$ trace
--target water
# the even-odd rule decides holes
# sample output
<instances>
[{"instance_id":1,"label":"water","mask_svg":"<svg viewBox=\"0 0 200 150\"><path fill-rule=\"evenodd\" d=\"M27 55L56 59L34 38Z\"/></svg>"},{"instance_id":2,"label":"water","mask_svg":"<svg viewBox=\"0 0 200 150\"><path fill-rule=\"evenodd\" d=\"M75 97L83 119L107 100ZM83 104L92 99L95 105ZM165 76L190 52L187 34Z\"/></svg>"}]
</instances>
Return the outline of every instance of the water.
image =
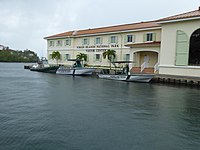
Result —
<instances>
[{"instance_id":1,"label":"water","mask_svg":"<svg viewBox=\"0 0 200 150\"><path fill-rule=\"evenodd\" d=\"M155 84L129 83L124 82L103 80L90 77L75 77L33 72L23 69L23 64L14 64L0 63L0 150L153 150L158 149L167 150L171 149L176 150L195 150L200 148L200 94L199 89L184 87L173 87Z\"/></svg>"}]
</instances>

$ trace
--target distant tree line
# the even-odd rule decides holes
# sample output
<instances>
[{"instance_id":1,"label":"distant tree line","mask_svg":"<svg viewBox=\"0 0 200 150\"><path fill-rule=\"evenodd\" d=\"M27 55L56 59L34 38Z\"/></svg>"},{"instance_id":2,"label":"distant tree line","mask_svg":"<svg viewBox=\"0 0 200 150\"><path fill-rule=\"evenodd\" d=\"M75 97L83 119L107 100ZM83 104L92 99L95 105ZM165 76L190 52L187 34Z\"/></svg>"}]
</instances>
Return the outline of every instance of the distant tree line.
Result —
<instances>
[{"instance_id":1,"label":"distant tree line","mask_svg":"<svg viewBox=\"0 0 200 150\"><path fill-rule=\"evenodd\" d=\"M18 50L20 51L16 50L12 50L8 48L6 49L0 50L0 62L36 62L40 59L39 58L36 53L30 50L23 50L25 51Z\"/></svg>"}]
</instances>

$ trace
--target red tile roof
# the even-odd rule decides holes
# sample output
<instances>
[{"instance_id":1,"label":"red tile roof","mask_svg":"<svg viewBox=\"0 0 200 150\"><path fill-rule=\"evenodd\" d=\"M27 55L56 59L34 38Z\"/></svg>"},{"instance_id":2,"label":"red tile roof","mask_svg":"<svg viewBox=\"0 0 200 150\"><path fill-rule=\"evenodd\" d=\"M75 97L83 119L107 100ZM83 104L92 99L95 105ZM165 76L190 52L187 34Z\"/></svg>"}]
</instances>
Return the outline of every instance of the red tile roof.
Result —
<instances>
[{"instance_id":1,"label":"red tile roof","mask_svg":"<svg viewBox=\"0 0 200 150\"><path fill-rule=\"evenodd\" d=\"M158 22L166 21L170 21L175 20L184 19L191 18L192 19L193 18L200 17L200 8L197 10L188 12L176 15L168 17L158 20Z\"/></svg>"},{"instance_id":2,"label":"red tile roof","mask_svg":"<svg viewBox=\"0 0 200 150\"><path fill-rule=\"evenodd\" d=\"M161 26L154 21L149 21L151 22L143 22L130 24L120 25L106 27L98 28L89 29L83 30L71 31L58 34L46 37L45 38L45 39L52 38L56 38L70 36L88 35L92 34L107 33L112 32L116 32L128 30L147 29L150 28L160 27Z\"/></svg>"}]
</instances>

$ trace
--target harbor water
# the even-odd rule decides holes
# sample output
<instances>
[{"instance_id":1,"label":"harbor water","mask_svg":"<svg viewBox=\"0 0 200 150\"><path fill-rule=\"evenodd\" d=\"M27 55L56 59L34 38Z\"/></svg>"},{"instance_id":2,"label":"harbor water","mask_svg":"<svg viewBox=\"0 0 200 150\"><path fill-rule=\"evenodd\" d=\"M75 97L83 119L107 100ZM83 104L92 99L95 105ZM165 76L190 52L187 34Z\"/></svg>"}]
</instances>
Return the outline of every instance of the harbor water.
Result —
<instances>
[{"instance_id":1,"label":"harbor water","mask_svg":"<svg viewBox=\"0 0 200 150\"><path fill-rule=\"evenodd\" d=\"M100 79L93 77L76 77L44 73L34 72L23 69L24 64L6 63L0 63L0 150L197 150L200 146L200 92L198 88L170 86L158 84L134 83L130 83L119 81L112 81Z\"/></svg>"}]
</instances>

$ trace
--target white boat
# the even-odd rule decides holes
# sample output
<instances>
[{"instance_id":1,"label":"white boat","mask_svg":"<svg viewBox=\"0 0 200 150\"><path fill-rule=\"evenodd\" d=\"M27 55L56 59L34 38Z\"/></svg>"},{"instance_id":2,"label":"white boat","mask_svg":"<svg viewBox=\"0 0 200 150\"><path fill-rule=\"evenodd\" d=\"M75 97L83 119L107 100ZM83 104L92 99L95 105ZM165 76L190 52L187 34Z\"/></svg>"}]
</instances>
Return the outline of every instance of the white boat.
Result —
<instances>
[{"instance_id":1,"label":"white boat","mask_svg":"<svg viewBox=\"0 0 200 150\"><path fill-rule=\"evenodd\" d=\"M151 81L151 80L154 76L153 75L145 74L140 74L124 75L118 75L104 74L100 74L97 76L101 79L105 79L114 80L120 81L135 82L143 82L147 83Z\"/></svg>"},{"instance_id":2,"label":"white boat","mask_svg":"<svg viewBox=\"0 0 200 150\"><path fill-rule=\"evenodd\" d=\"M72 60L70 61L75 61L75 65L74 63L73 67L70 67L60 66L56 72L56 74L68 75L79 76L87 76L92 75L92 74L95 70L95 68L86 68L82 67L82 66L79 60Z\"/></svg>"},{"instance_id":3,"label":"white boat","mask_svg":"<svg viewBox=\"0 0 200 150\"><path fill-rule=\"evenodd\" d=\"M109 73L105 74L103 72L105 71L102 71L102 73L98 74L98 77L101 79L117 80L119 81L136 82L143 82L147 83L151 81L151 80L154 76L154 74L132 74L130 75L128 64L131 63L135 63L132 61L116 61L112 63L115 65L115 63L119 63L126 64L126 67L122 68L123 69L119 72L120 74L109 74L110 71L106 71ZM116 73L116 71L114 72Z\"/></svg>"},{"instance_id":4,"label":"white boat","mask_svg":"<svg viewBox=\"0 0 200 150\"><path fill-rule=\"evenodd\" d=\"M71 75L92 75L92 73L96 70L93 68L84 68L80 67L82 68L78 67L74 68L69 68L62 66L60 66L56 72L56 74Z\"/></svg>"},{"instance_id":5,"label":"white boat","mask_svg":"<svg viewBox=\"0 0 200 150\"><path fill-rule=\"evenodd\" d=\"M131 74L130 76L129 74L126 80L126 81L131 82L143 82L147 83L151 81L154 76L153 74Z\"/></svg>"}]
</instances>

